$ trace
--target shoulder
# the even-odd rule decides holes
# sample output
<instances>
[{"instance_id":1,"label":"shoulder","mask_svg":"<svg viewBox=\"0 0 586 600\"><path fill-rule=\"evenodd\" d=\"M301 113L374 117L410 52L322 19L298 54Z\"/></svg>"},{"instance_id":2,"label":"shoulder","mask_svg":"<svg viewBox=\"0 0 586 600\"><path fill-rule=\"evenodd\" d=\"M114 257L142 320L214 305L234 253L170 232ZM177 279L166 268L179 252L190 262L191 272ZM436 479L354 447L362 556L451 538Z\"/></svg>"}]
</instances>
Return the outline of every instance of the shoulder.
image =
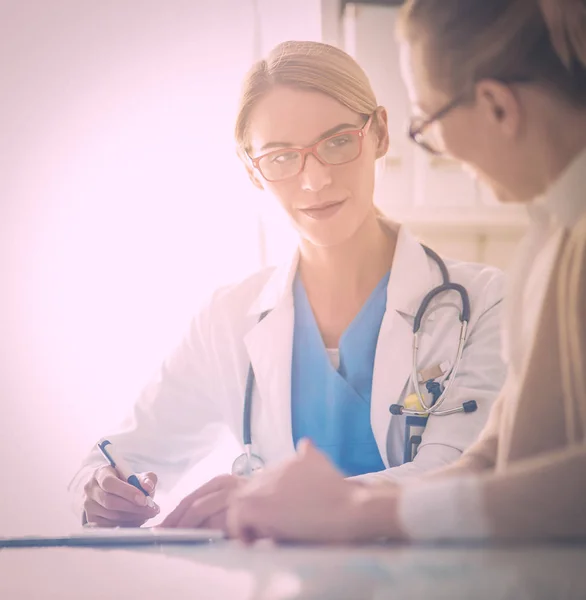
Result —
<instances>
[{"instance_id":1,"label":"shoulder","mask_svg":"<svg viewBox=\"0 0 586 600\"><path fill-rule=\"evenodd\" d=\"M499 304L503 300L505 292L505 276L502 270L495 267L480 263L461 261L450 259L444 259L450 275L451 281L459 284L465 287L469 295L472 306L481 307L481 313Z\"/></svg>"},{"instance_id":2,"label":"shoulder","mask_svg":"<svg viewBox=\"0 0 586 600\"><path fill-rule=\"evenodd\" d=\"M280 267L275 266L271 266L262 269L237 282L224 285L216 289L203 303L202 308L211 317L221 318L236 317L240 316L244 318L249 312L261 292Z\"/></svg>"},{"instance_id":3,"label":"shoulder","mask_svg":"<svg viewBox=\"0 0 586 600\"><path fill-rule=\"evenodd\" d=\"M467 290L473 310L476 314L483 312L501 302L504 295L504 274L500 269L484 264L474 262L452 259L439 252L438 255L445 264L448 270L451 282L460 284ZM425 248L406 226L398 226L389 221L385 221L386 225L396 231L398 237L397 244L397 253L401 258L403 264L399 266L402 274L408 273L411 277L413 272L418 272L422 276L430 275L430 285L440 285L442 280L440 272L435 260L425 252Z\"/></svg>"},{"instance_id":4,"label":"shoulder","mask_svg":"<svg viewBox=\"0 0 586 600\"><path fill-rule=\"evenodd\" d=\"M244 339L246 335L258 321L259 315L254 311L259 296L269 283L279 269L278 267L270 267L259 270L238 282L221 286L200 300L193 310L191 321L183 341L191 349L205 352L208 356L214 354L217 350L224 357L228 356Z\"/></svg>"}]
</instances>

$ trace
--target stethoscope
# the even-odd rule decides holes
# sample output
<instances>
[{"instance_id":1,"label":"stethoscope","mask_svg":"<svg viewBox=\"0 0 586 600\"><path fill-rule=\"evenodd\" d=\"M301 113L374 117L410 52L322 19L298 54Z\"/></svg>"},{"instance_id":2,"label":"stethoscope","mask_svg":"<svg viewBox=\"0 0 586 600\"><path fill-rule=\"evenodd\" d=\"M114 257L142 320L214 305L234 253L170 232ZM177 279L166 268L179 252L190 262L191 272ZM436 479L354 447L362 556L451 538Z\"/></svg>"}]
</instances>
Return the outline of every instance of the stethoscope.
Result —
<instances>
[{"instance_id":1,"label":"stethoscope","mask_svg":"<svg viewBox=\"0 0 586 600\"><path fill-rule=\"evenodd\" d=\"M433 250L422 244L425 253L437 264L442 276L442 284L429 291L423 299L416 313L413 326L412 369L410 378L419 402L420 409L409 409L399 404L392 404L389 408L392 415L411 415L424 417L435 416L445 416L461 412L470 413L477 410L477 403L473 400L465 402L460 406L444 410L440 410L458 371L466 340L470 315L470 301L468 293L464 286L450 281L448 269L443 260ZM429 405L421 393L417 367L421 324L431 301L439 295L449 291L454 291L460 295L462 307L459 317L460 323L459 341L456 356L453 367L444 381L444 387L442 393L434 393L432 401ZM248 372L245 391L243 414L243 438L244 452L234 460L231 471L233 475L248 476L266 466L263 459L252 451L251 427L252 417L252 398L255 379L253 368L250 364ZM265 318L269 311L261 313L259 323ZM420 383L429 384L429 381Z\"/></svg>"}]
</instances>

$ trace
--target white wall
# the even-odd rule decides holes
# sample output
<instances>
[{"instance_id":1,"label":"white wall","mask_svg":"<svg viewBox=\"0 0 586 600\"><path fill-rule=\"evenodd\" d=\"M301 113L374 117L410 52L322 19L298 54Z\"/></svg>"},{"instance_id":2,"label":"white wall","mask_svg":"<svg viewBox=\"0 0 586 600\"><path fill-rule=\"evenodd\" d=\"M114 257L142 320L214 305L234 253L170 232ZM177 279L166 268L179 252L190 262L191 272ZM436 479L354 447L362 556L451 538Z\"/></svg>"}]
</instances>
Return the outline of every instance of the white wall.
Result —
<instances>
[{"instance_id":1,"label":"white wall","mask_svg":"<svg viewBox=\"0 0 586 600\"><path fill-rule=\"evenodd\" d=\"M0 0L0 533L40 531L74 524L64 487L90 444L119 420L160 361L183 332L199 300L220 282L237 279L259 265L258 212L268 201L257 197L233 151L232 131L240 80L253 61L253 19L252 0L101 0ZM290 37L320 39L319 0L280 1L259 0L263 49Z\"/></svg>"}]
</instances>

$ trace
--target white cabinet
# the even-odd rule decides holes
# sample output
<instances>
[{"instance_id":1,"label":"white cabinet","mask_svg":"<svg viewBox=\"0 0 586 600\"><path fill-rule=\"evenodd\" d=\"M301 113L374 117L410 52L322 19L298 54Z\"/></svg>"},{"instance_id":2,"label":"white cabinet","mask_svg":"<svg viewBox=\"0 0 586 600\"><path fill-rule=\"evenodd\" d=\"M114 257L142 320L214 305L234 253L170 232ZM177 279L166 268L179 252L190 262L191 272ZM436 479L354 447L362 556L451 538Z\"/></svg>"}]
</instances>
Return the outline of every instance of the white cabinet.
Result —
<instances>
[{"instance_id":1,"label":"white cabinet","mask_svg":"<svg viewBox=\"0 0 586 600\"><path fill-rule=\"evenodd\" d=\"M508 265L512 250L525 231L526 219L523 207L500 205L491 194L451 161L430 157L409 140L406 131L410 114L408 98L400 76L398 48L395 36L395 27L398 8L360 4L347 4L342 18L343 46L367 72L380 104L387 108L389 118L390 152L378 167L376 202L390 217L406 223L424 241L446 256L489 263L504 267Z\"/></svg>"}]
</instances>

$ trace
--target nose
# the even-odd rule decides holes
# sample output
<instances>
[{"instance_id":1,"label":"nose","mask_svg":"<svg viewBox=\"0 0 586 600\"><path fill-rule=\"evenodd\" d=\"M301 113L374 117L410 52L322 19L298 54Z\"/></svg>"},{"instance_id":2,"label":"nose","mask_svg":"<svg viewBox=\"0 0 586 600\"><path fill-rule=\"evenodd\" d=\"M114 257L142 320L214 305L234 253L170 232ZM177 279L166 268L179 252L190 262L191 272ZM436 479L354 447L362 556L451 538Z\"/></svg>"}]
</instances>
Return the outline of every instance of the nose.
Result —
<instances>
[{"instance_id":1,"label":"nose","mask_svg":"<svg viewBox=\"0 0 586 600\"><path fill-rule=\"evenodd\" d=\"M307 154L304 167L300 175L302 188L305 191L318 192L330 185L332 181L331 175L331 171L328 165L322 164L313 154Z\"/></svg>"}]
</instances>

